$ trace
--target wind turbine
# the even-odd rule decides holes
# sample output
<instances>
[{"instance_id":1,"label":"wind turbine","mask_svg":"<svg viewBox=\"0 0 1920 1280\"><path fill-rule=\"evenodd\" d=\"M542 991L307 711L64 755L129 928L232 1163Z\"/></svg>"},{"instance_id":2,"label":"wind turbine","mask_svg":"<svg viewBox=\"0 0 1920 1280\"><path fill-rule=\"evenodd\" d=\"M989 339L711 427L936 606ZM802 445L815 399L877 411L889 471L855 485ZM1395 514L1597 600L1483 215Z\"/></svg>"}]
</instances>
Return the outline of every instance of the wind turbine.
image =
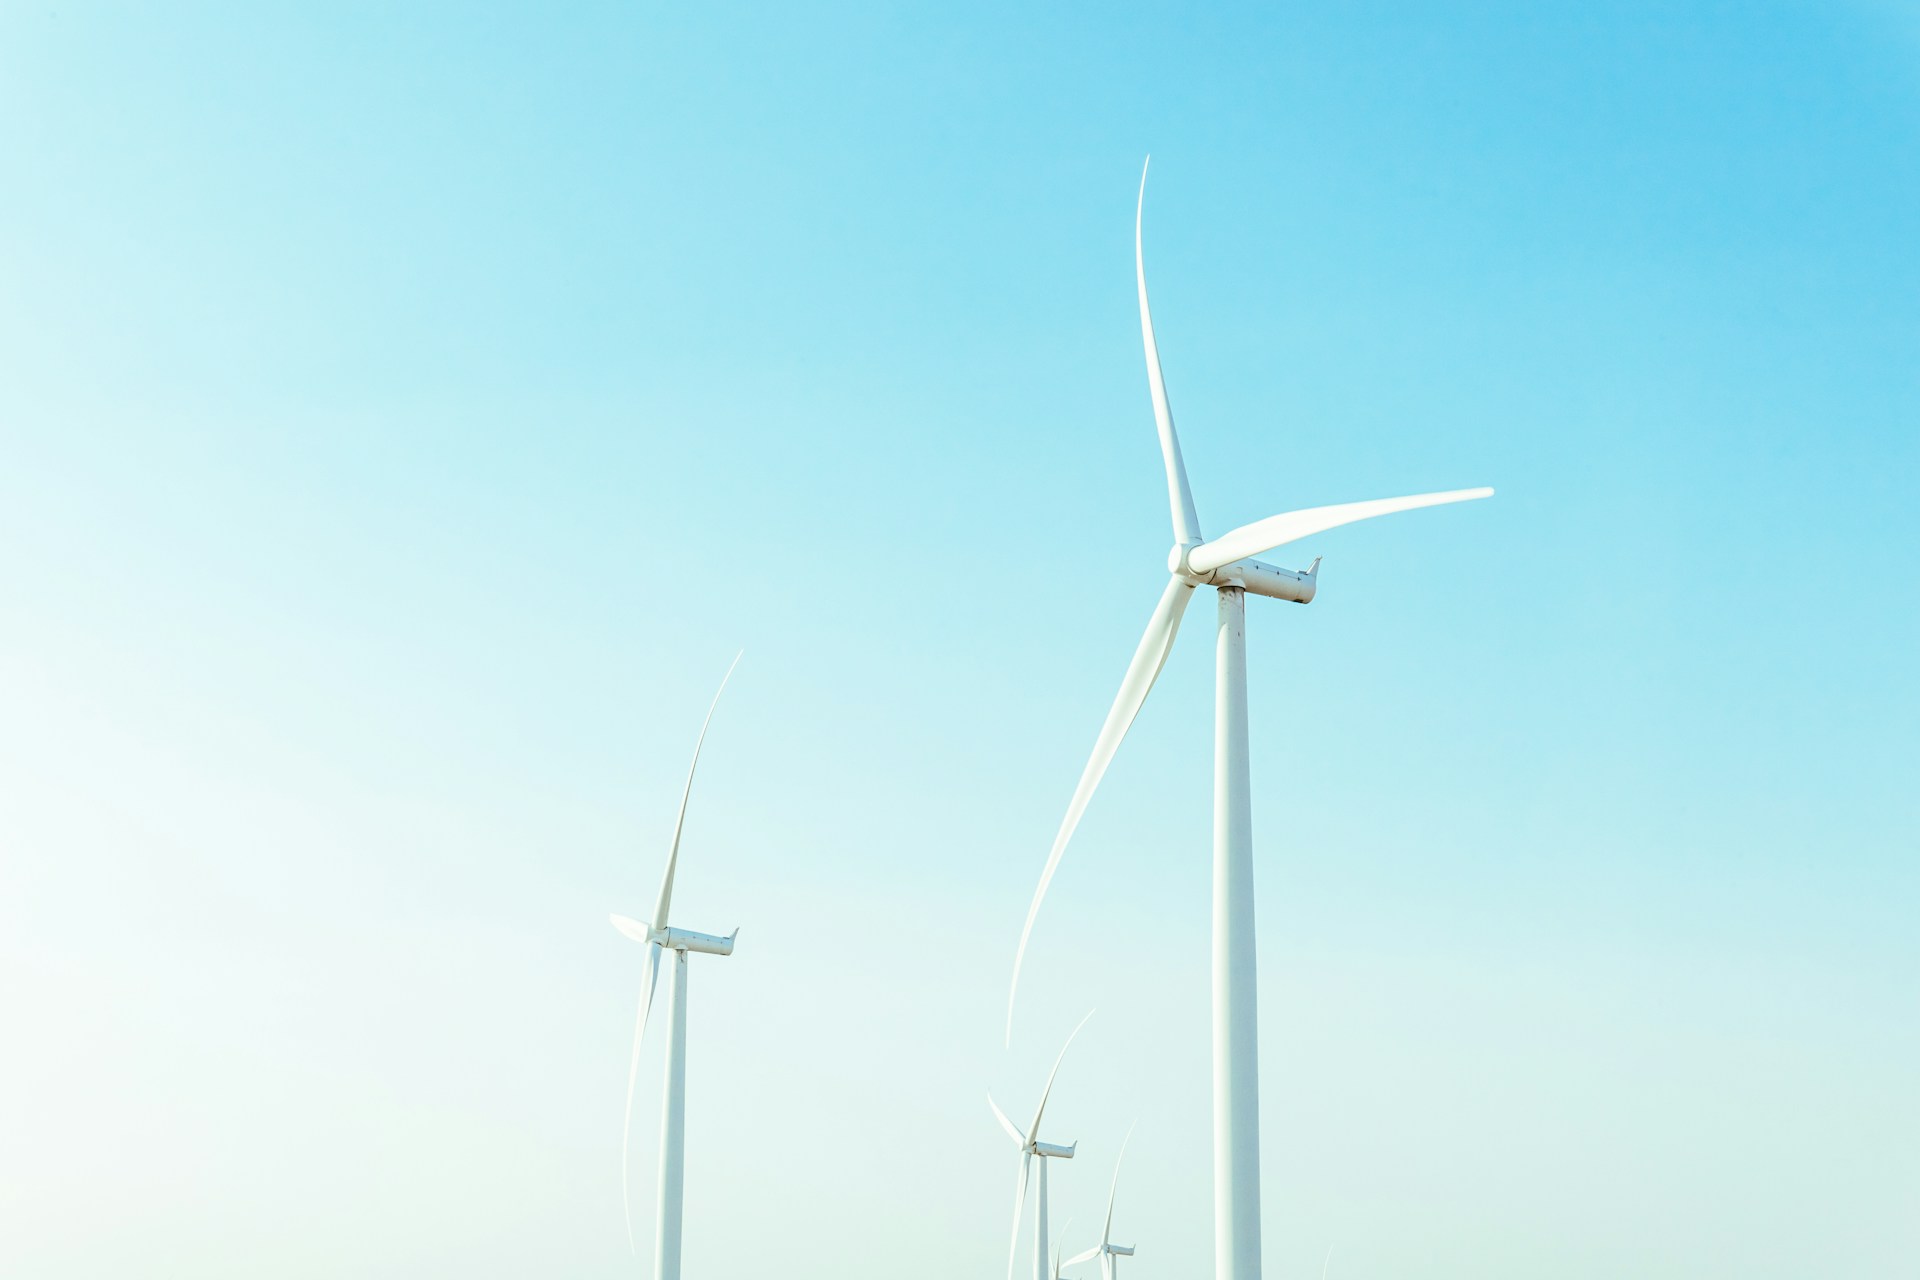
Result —
<instances>
[{"instance_id":1,"label":"wind turbine","mask_svg":"<svg viewBox=\"0 0 1920 1280\"><path fill-rule=\"evenodd\" d=\"M1130 1139L1130 1133L1124 1142L1116 1163L1105 1226L1100 1244L1068 1260L1066 1265L1075 1265L1099 1257L1101 1264L1103 1280L1116 1280L1117 1258L1122 1256L1131 1257L1135 1252L1134 1246L1118 1246L1111 1242L1114 1202L1120 1169L1127 1143Z\"/></svg>"},{"instance_id":2,"label":"wind turbine","mask_svg":"<svg viewBox=\"0 0 1920 1280\"><path fill-rule=\"evenodd\" d=\"M1046 1257L1048 1230L1048 1159L1073 1159L1078 1142L1066 1146L1040 1141L1038 1132L1055 1077L1074 1038L1092 1015L1091 1010L1073 1030L1056 1059L1031 1123L1023 1134L988 1094L989 1106L1020 1152L1020 1163L1013 1215L1008 1274L1011 1280L1017 1252L1018 1234L1033 1162L1037 1158L1040 1162L1037 1181L1034 1280L1047 1280Z\"/></svg>"},{"instance_id":3,"label":"wind turbine","mask_svg":"<svg viewBox=\"0 0 1920 1280\"><path fill-rule=\"evenodd\" d=\"M647 964L633 1044L622 1149L623 1204L631 1249L634 1245L628 1184L629 1146L634 1091L642 1042L664 952L673 952L674 970L667 1013L668 1023L654 1271L656 1280L680 1280L684 1169L687 973L689 952L730 956L738 930L724 938L669 926L668 920L684 821L702 744L721 695L739 659L737 654L714 698L701 729L680 803L665 871L650 924L613 913L609 919L620 933L647 946Z\"/></svg>"},{"instance_id":4,"label":"wind turbine","mask_svg":"<svg viewBox=\"0 0 1920 1280\"><path fill-rule=\"evenodd\" d=\"M1014 1001L1024 955L1043 897L1085 809L1171 650L1182 615L1198 586L1213 586L1217 593L1214 816L1211 961L1216 1275L1222 1280L1258 1280L1261 1265L1258 1140L1257 1014L1245 654L1245 597L1248 593L1305 604L1315 597L1319 559L1304 574L1272 566L1251 557L1342 525L1400 511L1489 497L1491 488L1458 490L1309 508L1254 521L1211 541L1203 539L1164 384L1148 300L1140 229L1146 173L1144 166L1136 218L1136 278L1147 373L1168 487L1174 543L1167 559L1171 575L1145 629L1059 828L1023 926L1010 989L1006 1035L1010 1044Z\"/></svg>"}]
</instances>

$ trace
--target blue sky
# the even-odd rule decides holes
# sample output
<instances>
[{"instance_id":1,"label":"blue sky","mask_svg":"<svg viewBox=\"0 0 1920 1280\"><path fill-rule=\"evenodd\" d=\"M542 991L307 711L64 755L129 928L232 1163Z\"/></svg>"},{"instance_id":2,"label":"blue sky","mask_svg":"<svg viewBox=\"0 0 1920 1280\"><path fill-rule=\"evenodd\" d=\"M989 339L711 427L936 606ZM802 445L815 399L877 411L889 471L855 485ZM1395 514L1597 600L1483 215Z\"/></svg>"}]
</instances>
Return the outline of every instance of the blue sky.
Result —
<instances>
[{"instance_id":1,"label":"blue sky","mask_svg":"<svg viewBox=\"0 0 1920 1280\"><path fill-rule=\"evenodd\" d=\"M1038 927L1013 1050L998 1035L1014 940L1055 824L1164 574L1165 504L1138 342L1130 254L1135 183L1148 151L1147 248L1165 369L1208 531L1300 505L1490 483L1497 499L1335 531L1289 552L1326 556L1317 603L1249 610L1269 1274L1343 1276L1887 1276L1920 1266L1915 747L1920 376L1920 11L1906 3L957 8L373 7L14 7L0 30L0 933L2 1270L43 1277L632 1274L619 1207L618 1124L639 957L604 918L647 909L700 712L736 648L747 652L710 738L678 896L689 928L743 931L736 956L694 969L688 1266L707 1276L973 1274L1001 1266L1013 1160L981 1094L1020 1111L1077 1016L1097 1005L1049 1110L1083 1155L1055 1177L1057 1220L1093 1221L1121 1134L1138 1118L1120 1205L1142 1280L1207 1266L1206 880L1211 672L1197 612L1070 851ZM658 1063L648 1049L634 1191L648 1220Z\"/></svg>"}]
</instances>

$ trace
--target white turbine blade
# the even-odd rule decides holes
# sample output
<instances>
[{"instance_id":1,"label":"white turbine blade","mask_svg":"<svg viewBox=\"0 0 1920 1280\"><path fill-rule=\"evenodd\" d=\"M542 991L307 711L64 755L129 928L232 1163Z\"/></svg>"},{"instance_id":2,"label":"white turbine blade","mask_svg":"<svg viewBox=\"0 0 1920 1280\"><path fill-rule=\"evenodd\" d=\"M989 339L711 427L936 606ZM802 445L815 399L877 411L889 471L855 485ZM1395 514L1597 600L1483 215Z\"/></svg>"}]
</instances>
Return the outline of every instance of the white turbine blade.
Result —
<instances>
[{"instance_id":1,"label":"white turbine blade","mask_svg":"<svg viewBox=\"0 0 1920 1280\"><path fill-rule=\"evenodd\" d=\"M1141 229L1147 167L1144 163L1136 212L1136 272L1139 307L1149 383L1168 486L1175 544L1184 547L1198 542L1201 537L1196 510L1173 421L1160 363L1145 279Z\"/></svg>"},{"instance_id":2,"label":"white turbine blade","mask_svg":"<svg viewBox=\"0 0 1920 1280\"><path fill-rule=\"evenodd\" d=\"M1323 1270L1321 1280L1326 1280L1327 1270L1330 1259L1332 1246L1330 1244L1323 1260Z\"/></svg>"},{"instance_id":3,"label":"white turbine blade","mask_svg":"<svg viewBox=\"0 0 1920 1280\"><path fill-rule=\"evenodd\" d=\"M1006 1042L1010 1045L1014 1006L1024 954L1042 901L1067 846L1093 794L1166 661L1195 586L1174 575L1163 591L1128 667L1058 831L1024 923L1014 965L1007 1016Z\"/></svg>"},{"instance_id":4,"label":"white turbine blade","mask_svg":"<svg viewBox=\"0 0 1920 1280\"><path fill-rule=\"evenodd\" d=\"M614 927L625 936L638 942L647 943L652 942L651 929L645 924L617 914L610 914L609 918Z\"/></svg>"},{"instance_id":5,"label":"white turbine blade","mask_svg":"<svg viewBox=\"0 0 1920 1280\"><path fill-rule=\"evenodd\" d=\"M1106 1221L1102 1236L1102 1244L1111 1243L1111 1229L1118 1179L1126 1148L1130 1140L1133 1128L1131 1125L1117 1159L1111 1187Z\"/></svg>"},{"instance_id":6,"label":"white turbine blade","mask_svg":"<svg viewBox=\"0 0 1920 1280\"><path fill-rule=\"evenodd\" d=\"M1049 1076L1030 1128L1023 1144L1029 1147L1037 1140L1037 1134L1053 1083L1062 1064L1066 1053L1079 1031L1092 1016L1094 1011L1090 1010L1075 1027L1060 1052Z\"/></svg>"},{"instance_id":7,"label":"white turbine blade","mask_svg":"<svg viewBox=\"0 0 1920 1280\"><path fill-rule=\"evenodd\" d=\"M1100 1246L1096 1246L1067 1260L1063 1265L1077 1265L1100 1256L1102 1251Z\"/></svg>"},{"instance_id":8,"label":"white turbine blade","mask_svg":"<svg viewBox=\"0 0 1920 1280\"><path fill-rule=\"evenodd\" d=\"M1022 1152L1013 1214L1008 1273L1009 1280L1013 1277L1017 1256L1019 1229L1028 1183L1030 1166L1033 1156L1031 1150Z\"/></svg>"},{"instance_id":9,"label":"white turbine blade","mask_svg":"<svg viewBox=\"0 0 1920 1280\"><path fill-rule=\"evenodd\" d=\"M998 1106L989 1093L987 1099L994 1114L1002 1126L1017 1145L1024 1146L1027 1142L1019 1130Z\"/></svg>"},{"instance_id":10,"label":"white turbine blade","mask_svg":"<svg viewBox=\"0 0 1920 1280\"><path fill-rule=\"evenodd\" d=\"M1060 1280L1060 1274L1063 1264L1061 1260L1062 1246L1061 1242L1070 1230L1073 1220L1070 1215L1059 1231L1055 1233L1055 1247L1052 1274L1054 1280Z\"/></svg>"},{"instance_id":11,"label":"white turbine blade","mask_svg":"<svg viewBox=\"0 0 1920 1280\"><path fill-rule=\"evenodd\" d=\"M701 749L714 711L730 677L742 654L737 654L714 697L702 726L685 784L675 824L669 857L651 922L656 929L666 927L684 821Z\"/></svg>"},{"instance_id":12,"label":"white turbine blade","mask_svg":"<svg viewBox=\"0 0 1920 1280\"><path fill-rule=\"evenodd\" d=\"M1187 562L1194 573L1204 575L1240 559L1260 555L1275 548L1336 527L1392 513L1489 497L1495 490L1484 487L1324 506L1285 513L1248 524L1191 550Z\"/></svg>"},{"instance_id":13,"label":"white turbine blade","mask_svg":"<svg viewBox=\"0 0 1920 1280\"><path fill-rule=\"evenodd\" d=\"M633 1044L623 1129L622 1156L622 1200L631 1251L637 1255L631 1220L631 1202L629 1190L629 1151L633 1100L643 1038L660 969L662 948L656 944L649 946L646 977L644 981Z\"/></svg>"}]
</instances>

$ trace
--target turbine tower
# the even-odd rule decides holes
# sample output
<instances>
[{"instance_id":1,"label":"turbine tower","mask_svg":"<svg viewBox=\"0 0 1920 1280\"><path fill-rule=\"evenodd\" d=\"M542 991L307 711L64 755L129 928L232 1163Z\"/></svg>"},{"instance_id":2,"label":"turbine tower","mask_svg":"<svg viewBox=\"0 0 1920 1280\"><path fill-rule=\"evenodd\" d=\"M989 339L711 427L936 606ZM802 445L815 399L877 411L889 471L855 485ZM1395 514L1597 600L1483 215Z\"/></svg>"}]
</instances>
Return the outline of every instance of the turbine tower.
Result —
<instances>
[{"instance_id":1,"label":"turbine tower","mask_svg":"<svg viewBox=\"0 0 1920 1280\"><path fill-rule=\"evenodd\" d=\"M1092 1015L1091 1010L1074 1029L1057 1057L1030 1125L1023 1134L988 1094L989 1106L1020 1152L1020 1162L1013 1214L1008 1273L1011 1280L1017 1255L1018 1233L1034 1159L1040 1160L1037 1184L1033 1280L1047 1280L1048 1202L1048 1181L1047 1162L1051 1159L1072 1159L1078 1143L1063 1146L1041 1141L1037 1135L1055 1077L1074 1038Z\"/></svg>"},{"instance_id":2,"label":"turbine tower","mask_svg":"<svg viewBox=\"0 0 1920 1280\"><path fill-rule=\"evenodd\" d=\"M1217 594L1211 965L1216 1276L1221 1280L1258 1280L1261 1268L1258 1145L1257 1010L1245 655L1245 598L1248 593L1304 604L1315 598L1319 559L1304 573L1279 568L1251 557L1340 526L1386 514L1491 496L1491 488L1457 490L1304 509L1254 521L1213 540L1203 539L1164 384L1148 300L1140 229L1146 174L1144 166L1136 222L1136 278L1145 360L1170 500L1173 542L1168 561L1171 576L1148 622L1057 833L1021 932L1010 991L1007 1030L1009 1043L1020 971L1038 910L1079 820L1171 650L1182 615L1198 586L1213 586Z\"/></svg>"},{"instance_id":3,"label":"turbine tower","mask_svg":"<svg viewBox=\"0 0 1920 1280\"><path fill-rule=\"evenodd\" d=\"M686 812L702 745L720 696L740 658L737 654L714 698L701 729L681 799L666 867L650 924L616 914L609 918L620 933L647 946L647 964L633 1044L622 1146L622 1191L630 1248L634 1248L628 1173L633 1098L642 1042L664 953L672 951L674 972L670 988L654 1268L655 1280L680 1280L684 1170L687 975L689 952L730 956L738 930L724 938L670 926L668 918Z\"/></svg>"},{"instance_id":4,"label":"turbine tower","mask_svg":"<svg viewBox=\"0 0 1920 1280\"><path fill-rule=\"evenodd\" d=\"M1114 1205L1119 1173L1127 1143L1131 1133L1123 1144L1120 1155L1117 1159L1109 1200L1107 1215L1101 1244L1069 1259L1065 1265L1075 1265L1096 1258L1100 1259L1103 1280L1116 1280L1118 1257L1132 1257L1135 1252L1134 1246L1117 1246L1111 1242Z\"/></svg>"}]
</instances>

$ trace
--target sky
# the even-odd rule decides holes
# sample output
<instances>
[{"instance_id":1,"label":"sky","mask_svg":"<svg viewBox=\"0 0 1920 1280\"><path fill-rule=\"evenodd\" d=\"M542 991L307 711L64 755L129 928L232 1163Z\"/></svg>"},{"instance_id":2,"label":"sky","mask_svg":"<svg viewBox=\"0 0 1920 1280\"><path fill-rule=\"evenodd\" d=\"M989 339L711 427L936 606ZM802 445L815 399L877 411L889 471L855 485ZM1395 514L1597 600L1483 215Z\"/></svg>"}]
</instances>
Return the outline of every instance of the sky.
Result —
<instances>
[{"instance_id":1,"label":"sky","mask_svg":"<svg viewBox=\"0 0 1920 1280\"><path fill-rule=\"evenodd\" d=\"M740 936L734 956L692 963L686 1270L709 1277L1002 1275L1016 1157L984 1097L1026 1115L1067 1030L1090 1008L1049 1104L1056 1231L1084 1249L1130 1125L1116 1218L1140 1280L1211 1266L1207 965L1211 682L1204 597L1079 831L1038 922L1010 1048L1001 1039L1014 942L1060 815L1165 574L1166 506L1135 316L1131 219L1147 154L1146 243L1162 357L1205 530L1323 503L1488 483L1494 500L1331 531L1271 558L1325 558L1316 602L1248 607L1267 1275L1337 1277L1882 1277L1920 1272L1920 787L1920 514L1920 10L1909 3L1596 3L974 6L5 5L0 26L0 1271L23 1278L646 1275L663 1040L650 1033L634 1121L635 1258L621 1222L620 1117L643 954L605 921L649 910L700 715L737 650L688 816L675 923Z\"/></svg>"}]
</instances>

